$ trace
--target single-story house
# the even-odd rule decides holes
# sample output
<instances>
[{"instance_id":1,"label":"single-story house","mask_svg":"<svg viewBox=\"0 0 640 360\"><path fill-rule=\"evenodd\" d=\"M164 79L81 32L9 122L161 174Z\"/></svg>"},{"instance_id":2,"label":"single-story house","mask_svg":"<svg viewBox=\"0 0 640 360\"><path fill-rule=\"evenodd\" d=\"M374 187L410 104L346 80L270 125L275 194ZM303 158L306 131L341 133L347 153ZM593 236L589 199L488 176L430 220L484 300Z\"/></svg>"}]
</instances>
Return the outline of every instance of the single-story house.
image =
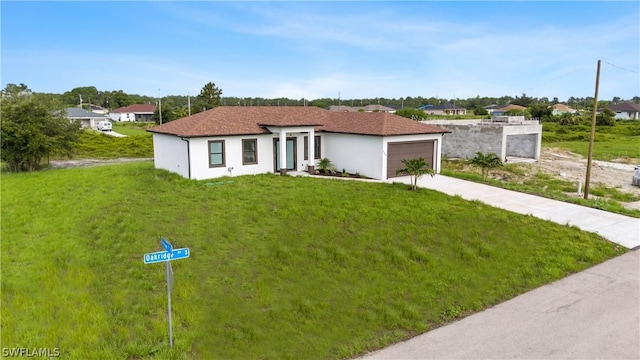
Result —
<instances>
[{"instance_id":1,"label":"single-story house","mask_svg":"<svg viewBox=\"0 0 640 360\"><path fill-rule=\"evenodd\" d=\"M108 120L109 118L107 115L94 113L95 112L88 111L78 107L70 107L66 109L66 117L72 122L79 121L82 128L96 129L98 122L102 120Z\"/></svg>"},{"instance_id":2,"label":"single-story house","mask_svg":"<svg viewBox=\"0 0 640 360\"><path fill-rule=\"evenodd\" d=\"M427 105L419 107L419 109L430 115L466 115L466 109L451 103L444 103L437 105Z\"/></svg>"},{"instance_id":3,"label":"single-story house","mask_svg":"<svg viewBox=\"0 0 640 360\"><path fill-rule=\"evenodd\" d=\"M357 106L334 105L330 105L328 110L334 112L382 112L395 113L396 109L389 107L381 105L369 105L357 107Z\"/></svg>"},{"instance_id":4,"label":"single-story house","mask_svg":"<svg viewBox=\"0 0 640 360\"><path fill-rule=\"evenodd\" d=\"M484 106L484 108L488 113L489 114L493 114L494 111L499 109L507 105L502 105L492 104L490 105Z\"/></svg>"},{"instance_id":5,"label":"single-story house","mask_svg":"<svg viewBox=\"0 0 640 360\"><path fill-rule=\"evenodd\" d=\"M149 104L135 104L128 106L119 108L114 110L110 112L110 118L115 121L123 122L136 121L153 121L153 115L156 109L155 105Z\"/></svg>"},{"instance_id":6,"label":"single-story house","mask_svg":"<svg viewBox=\"0 0 640 360\"><path fill-rule=\"evenodd\" d=\"M240 107L221 106L148 129L153 135L155 167L168 170L186 178L199 180L228 176L294 171L313 171L319 158L328 158L339 172L343 170L376 179L385 180L396 176L396 170L403 167L402 160L412 158L423 157L437 174L440 170L440 156L443 136L448 130L384 112L333 112L315 107L280 107L272 106Z\"/></svg>"},{"instance_id":7,"label":"single-story house","mask_svg":"<svg viewBox=\"0 0 640 360\"><path fill-rule=\"evenodd\" d=\"M640 104L629 102L623 102L625 103L610 105L607 107L615 113L615 118L622 120L636 120L640 119Z\"/></svg>"},{"instance_id":8,"label":"single-story house","mask_svg":"<svg viewBox=\"0 0 640 360\"><path fill-rule=\"evenodd\" d=\"M551 106L550 107L552 110L552 115L561 115L565 113L576 114L577 110L567 105L558 103Z\"/></svg>"}]
</instances>

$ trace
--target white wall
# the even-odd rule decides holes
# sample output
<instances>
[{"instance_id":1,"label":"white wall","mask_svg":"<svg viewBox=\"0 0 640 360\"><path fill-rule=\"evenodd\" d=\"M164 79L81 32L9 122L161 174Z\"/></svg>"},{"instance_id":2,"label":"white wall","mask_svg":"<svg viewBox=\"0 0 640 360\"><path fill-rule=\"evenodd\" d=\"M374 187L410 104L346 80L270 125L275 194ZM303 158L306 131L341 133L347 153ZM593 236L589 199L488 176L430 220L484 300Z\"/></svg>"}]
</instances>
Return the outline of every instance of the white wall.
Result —
<instances>
[{"instance_id":1,"label":"white wall","mask_svg":"<svg viewBox=\"0 0 640 360\"><path fill-rule=\"evenodd\" d=\"M639 115L638 112L616 112L615 116L614 117L615 119L624 120L636 120L640 117L637 116Z\"/></svg>"},{"instance_id":2,"label":"white wall","mask_svg":"<svg viewBox=\"0 0 640 360\"><path fill-rule=\"evenodd\" d=\"M510 152L514 152L513 148L524 148L520 151L515 151L518 155L531 154L535 160L540 160L542 128L541 124L536 125L529 125L507 126L503 127L502 150L501 158L503 162L507 155L507 148L509 147ZM523 136L519 137L515 135L534 135L533 140L531 137ZM510 138L511 142L509 143L506 141Z\"/></svg>"},{"instance_id":3,"label":"white wall","mask_svg":"<svg viewBox=\"0 0 640 360\"><path fill-rule=\"evenodd\" d=\"M322 158L326 157L331 161L338 171L344 170L351 173L359 173L366 176L377 179L384 179L386 176L386 168L383 167L383 141L381 136L372 136L332 133L326 133L322 132Z\"/></svg>"},{"instance_id":4,"label":"white wall","mask_svg":"<svg viewBox=\"0 0 640 360\"><path fill-rule=\"evenodd\" d=\"M229 176L247 175L274 172L274 139L279 138L278 134L192 138L183 140L176 136L153 133L155 167L177 173L185 178L189 178L188 152L190 156L190 174L192 179L201 180ZM351 173L358 173L372 178L386 180L387 155L386 150L389 142L424 140L437 140L433 161L436 172L440 172L441 163L440 159L442 138L440 134L416 135L383 137L333 133L321 133L321 157L330 159L338 171L346 170ZM225 140L225 166L209 168L208 140ZM242 139L257 139L257 164L242 165ZM308 133L289 133L287 137L297 138L296 153L296 170L304 171L311 160L304 160L304 137ZM313 148L308 153L313 158Z\"/></svg>"},{"instance_id":5,"label":"white wall","mask_svg":"<svg viewBox=\"0 0 640 360\"><path fill-rule=\"evenodd\" d=\"M442 135L443 134L422 134L420 135L389 136L383 138L384 148L385 149L382 164L382 180L387 180L387 159L388 143L401 142L431 140L435 140L435 147L433 153L433 159L426 159L430 164L434 164L433 168L436 174L439 174L441 170Z\"/></svg>"},{"instance_id":6,"label":"white wall","mask_svg":"<svg viewBox=\"0 0 640 360\"><path fill-rule=\"evenodd\" d=\"M191 148L190 150L191 154L192 178L197 180L208 179L226 176L235 176L273 172L273 135L249 135L245 136L210 137L202 138L190 138ZM214 140L224 140L225 166L209 168L209 153L208 142ZM257 164L243 165L242 139L257 139ZM229 168L234 168L230 171L229 172Z\"/></svg>"},{"instance_id":7,"label":"white wall","mask_svg":"<svg viewBox=\"0 0 640 360\"><path fill-rule=\"evenodd\" d=\"M164 169L178 174L188 179L189 173L187 147L187 142L180 139L180 137L169 135L154 133L153 136L154 158L154 164L155 168Z\"/></svg>"},{"instance_id":8,"label":"white wall","mask_svg":"<svg viewBox=\"0 0 640 360\"><path fill-rule=\"evenodd\" d=\"M135 114L133 113L112 113L111 112L110 117L112 120L122 122L135 121Z\"/></svg>"}]
</instances>

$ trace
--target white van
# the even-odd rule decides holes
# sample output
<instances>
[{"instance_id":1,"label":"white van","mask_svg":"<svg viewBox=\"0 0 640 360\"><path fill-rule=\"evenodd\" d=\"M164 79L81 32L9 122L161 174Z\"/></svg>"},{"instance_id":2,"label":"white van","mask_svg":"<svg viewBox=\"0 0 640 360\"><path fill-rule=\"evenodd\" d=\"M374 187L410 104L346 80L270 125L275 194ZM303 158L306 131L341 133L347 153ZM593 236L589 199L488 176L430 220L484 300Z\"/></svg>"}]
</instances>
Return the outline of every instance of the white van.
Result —
<instances>
[{"instance_id":1,"label":"white van","mask_svg":"<svg viewBox=\"0 0 640 360\"><path fill-rule=\"evenodd\" d=\"M101 120L103 121L99 121L97 125L97 129L100 131L111 131L112 129L112 124L107 120Z\"/></svg>"}]
</instances>

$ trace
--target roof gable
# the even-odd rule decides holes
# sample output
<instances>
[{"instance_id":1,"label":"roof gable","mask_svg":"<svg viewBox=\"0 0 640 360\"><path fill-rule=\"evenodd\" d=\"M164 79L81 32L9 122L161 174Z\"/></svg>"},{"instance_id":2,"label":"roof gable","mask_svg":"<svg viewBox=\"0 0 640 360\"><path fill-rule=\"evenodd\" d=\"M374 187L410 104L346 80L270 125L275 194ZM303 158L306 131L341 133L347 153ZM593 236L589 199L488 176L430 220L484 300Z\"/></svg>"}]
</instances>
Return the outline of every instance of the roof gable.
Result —
<instances>
[{"instance_id":1,"label":"roof gable","mask_svg":"<svg viewBox=\"0 0 640 360\"><path fill-rule=\"evenodd\" d=\"M115 113L154 113L156 108L155 105L149 104L135 104L128 106L119 108L112 111L110 112Z\"/></svg>"},{"instance_id":2,"label":"roof gable","mask_svg":"<svg viewBox=\"0 0 640 360\"><path fill-rule=\"evenodd\" d=\"M92 112L76 107L65 108L67 118L81 118L85 119L94 118L107 118L107 116L102 114L99 114Z\"/></svg>"},{"instance_id":3,"label":"roof gable","mask_svg":"<svg viewBox=\"0 0 640 360\"><path fill-rule=\"evenodd\" d=\"M425 124L406 118L397 115L384 112L364 112L357 113L343 112L341 113L331 113L329 120L322 130L329 132L344 133L364 135L389 136L394 135L426 134L435 133L445 133L450 131L434 126Z\"/></svg>"},{"instance_id":4,"label":"roof gable","mask_svg":"<svg viewBox=\"0 0 640 360\"><path fill-rule=\"evenodd\" d=\"M503 111L509 111L511 110L522 111L526 110L526 107L518 105L512 104L511 104L496 110Z\"/></svg>"},{"instance_id":5,"label":"roof gable","mask_svg":"<svg viewBox=\"0 0 640 360\"><path fill-rule=\"evenodd\" d=\"M556 110L563 111L572 111L576 110L569 106L564 104L559 103L551 106L551 108Z\"/></svg>"},{"instance_id":6,"label":"roof gable","mask_svg":"<svg viewBox=\"0 0 640 360\"><path fill-rule=\"evenodd\" d=\"M437 110L465 110L465 108L456 105L451 103L445 103L441 104L431 106L427 105L418 108L426 111Z\"/></svg>"}]
</instances>

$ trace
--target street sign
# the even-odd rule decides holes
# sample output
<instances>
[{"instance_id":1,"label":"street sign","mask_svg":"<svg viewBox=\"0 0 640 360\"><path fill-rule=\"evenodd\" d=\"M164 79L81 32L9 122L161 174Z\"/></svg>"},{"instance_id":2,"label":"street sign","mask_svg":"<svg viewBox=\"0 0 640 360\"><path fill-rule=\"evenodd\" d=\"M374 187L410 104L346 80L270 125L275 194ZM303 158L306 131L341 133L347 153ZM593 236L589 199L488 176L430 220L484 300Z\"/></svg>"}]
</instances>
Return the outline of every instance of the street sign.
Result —
<instances>
[{"instance_id":1,"label":"street sign","mask_svg":"<svg viewBox=\"0 0 640 360\"><path fill-rule=\"evenodd\" d=\"M169 329L169 344L170 348L173 348L172 318L171 303L171 293L173 286L173 272L170 261L181 259L188 258L190 254L189 248L173 249L172 245L163 237L161 237L161 244L166 251L161 251L144 254L143 258L144 264L149 264L161 262L165 262L165 266L167 286L167 299L168 307L167 305Z\"/></svg>"},{"instance_id":2,"label":"street sign","mask_svg":"<svg viewBox=\"0 0 640 360\"><path fill-rule=\"evenodd\" d=\"M171 252L173 249L172 245L163 237L161 237L161 243L163 247L167 252Z\"/></svg>"},{"instance_id":3,"label":"street sign","mask_svg":"<svg viewBox=\"0 0 640 360\"><path fill-rule=\"evenodd\" d=\"M145 264L156 263L166 261L170 261L187 258L189 257L190 252L189 248L183 248L179 249L174 249L170 252L166 251L161 251L150 253L145 254L143 258Z\"/></svg>"}]
</instances>

